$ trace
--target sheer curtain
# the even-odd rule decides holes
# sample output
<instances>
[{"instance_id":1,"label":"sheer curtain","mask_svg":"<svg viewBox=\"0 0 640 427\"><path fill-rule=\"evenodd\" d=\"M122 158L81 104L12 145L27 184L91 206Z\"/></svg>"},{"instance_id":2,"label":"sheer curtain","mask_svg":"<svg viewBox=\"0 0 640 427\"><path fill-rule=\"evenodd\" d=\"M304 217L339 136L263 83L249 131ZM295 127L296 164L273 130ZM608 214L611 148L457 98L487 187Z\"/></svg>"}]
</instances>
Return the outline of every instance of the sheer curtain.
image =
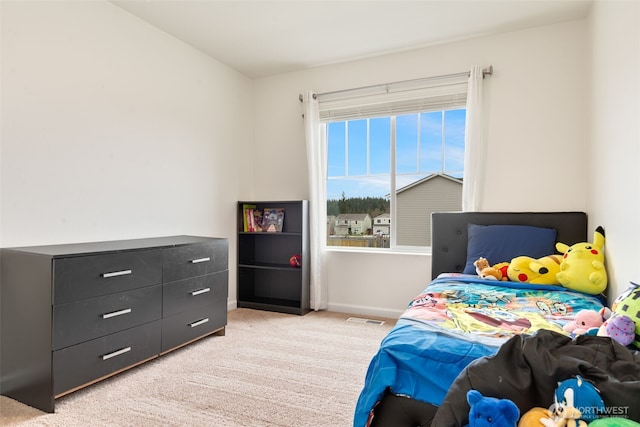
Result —
<instances>
[{"instance_id":1,"label":"sheer curtain","mask_svg":"<svg viewBox=\"0 0 640 427\"><path fill-rule=\"evenodd\" d=\"M463 211L473 212L482 210L482 204L486 166L486 160L485 156L486 148L483 133L482 119L483 87L483 68L475 64L470 71L467 93L465 141L464 174L462 205Z\"/></svg>"},{"instance_id":2,"label":"sheer curtain","mask_svg":"<svg viewBox=\"0 0 640 427\"><path fill-rule=\"evenodd\" d=\"M310 194L309 210L310 218L310 305L313 310L319 310L328 308L328 288L326 276L326 186L327 154L324 134L325 126L320 123L318 102L312 91L307 91L303 96L304 124L309 178Z\"/></svg>"}]
</instances>

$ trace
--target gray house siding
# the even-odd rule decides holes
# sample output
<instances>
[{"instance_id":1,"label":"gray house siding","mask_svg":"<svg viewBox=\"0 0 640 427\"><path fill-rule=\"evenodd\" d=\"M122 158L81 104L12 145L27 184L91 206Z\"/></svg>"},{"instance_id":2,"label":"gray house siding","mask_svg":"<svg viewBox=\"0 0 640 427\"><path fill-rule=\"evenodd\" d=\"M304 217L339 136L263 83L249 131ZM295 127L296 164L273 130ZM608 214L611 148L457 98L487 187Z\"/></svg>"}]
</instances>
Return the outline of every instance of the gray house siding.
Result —
<instances>
[{"instance_id":1,"label":"gray house siding","mask_svg":"<svg viewBox=\"0 0 640 427\"><path fill-rule=\"evenodd\" d=\"M398 191L396 201L397 229L396 244L402 246L431 246L431 229L430 218L432 212L445 211L460 211L462 207L462 181L440 175L434 175L418 183L407 187Z\"/></svg>"}]
</instances>

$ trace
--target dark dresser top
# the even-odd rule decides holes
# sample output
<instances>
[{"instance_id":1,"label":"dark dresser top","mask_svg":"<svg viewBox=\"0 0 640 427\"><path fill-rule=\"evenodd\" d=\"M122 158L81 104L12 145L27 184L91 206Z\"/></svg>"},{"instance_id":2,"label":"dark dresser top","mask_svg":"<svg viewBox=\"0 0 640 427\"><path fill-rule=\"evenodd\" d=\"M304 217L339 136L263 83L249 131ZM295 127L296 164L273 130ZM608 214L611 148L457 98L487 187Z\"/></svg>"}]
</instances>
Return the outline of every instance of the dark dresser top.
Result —
<instances>
[{"instance_id":1,"label":"dark dresser top","mask_svg":"<svg viewBox=\"0 0 640 427\"><path fill-rule=\"evenodd\" d=\"M86 255L95 253L116 252L129 250L161 248L178 246L210 242L214 240L226 240L221 238L217 238L183 235L171 236L121 240L83 243L75 243L52 245L22 247L2 248L3 251L16 251L54 257L66 257Z\"/></svg>"}]
</instances>

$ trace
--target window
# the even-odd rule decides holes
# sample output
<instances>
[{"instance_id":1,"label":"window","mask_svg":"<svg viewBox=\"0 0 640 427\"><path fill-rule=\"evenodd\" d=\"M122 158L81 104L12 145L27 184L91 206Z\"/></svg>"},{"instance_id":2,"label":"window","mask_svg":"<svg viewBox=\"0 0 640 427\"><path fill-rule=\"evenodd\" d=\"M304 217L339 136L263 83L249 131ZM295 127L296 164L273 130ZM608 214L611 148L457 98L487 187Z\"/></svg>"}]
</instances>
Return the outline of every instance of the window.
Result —
<instances>
[{"instance_id":1,"label":"window","mask_svg":"<svg viewBox=\"0 0 640 427\"><path fill-rule=\"evenodd\" d=\"M466 109L462 108L445 109L338 120L326 120L327 156L327 246L388 247L426 247L431 245L430 214L435 211L461 210Z\"/></svg>"},{"instance_id":2,"label":"window","mask_svg":"<svg viewBox=\"0 0 640 427\"><path fill-rule=\"evenodd\" d=\"M349 246L382 248L411 247L425 248L431 246L430 212L462 209L462 189L468 72L440 77L412 80L322 94L318 98L320 120L323 124L327 147L327 246Z\"/></svg>"}]
</instances>

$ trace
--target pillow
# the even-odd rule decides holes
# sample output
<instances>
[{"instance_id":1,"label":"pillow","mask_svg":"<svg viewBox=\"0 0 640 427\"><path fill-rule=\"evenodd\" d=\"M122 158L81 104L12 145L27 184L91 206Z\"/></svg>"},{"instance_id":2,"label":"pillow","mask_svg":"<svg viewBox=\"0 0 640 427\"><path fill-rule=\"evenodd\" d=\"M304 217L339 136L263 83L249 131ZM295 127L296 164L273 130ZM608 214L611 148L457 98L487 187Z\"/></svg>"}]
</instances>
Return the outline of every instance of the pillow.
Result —
<instances>
[{"instance_id":1,"label":"pillow","mask_svg":"<svg viewBox=\"0 0 640 427\"><path fill-rule=\"evenodd\" d=\"M532 258L539 258L556 253L555 246L557 233L555 229L520 225L486 225L468 224L467 260L463 274L477 274L473 262L480 257L486 258L491 266L501 262L509 262L517 256L528 256Z\"/></svg>"}]
</instances>

